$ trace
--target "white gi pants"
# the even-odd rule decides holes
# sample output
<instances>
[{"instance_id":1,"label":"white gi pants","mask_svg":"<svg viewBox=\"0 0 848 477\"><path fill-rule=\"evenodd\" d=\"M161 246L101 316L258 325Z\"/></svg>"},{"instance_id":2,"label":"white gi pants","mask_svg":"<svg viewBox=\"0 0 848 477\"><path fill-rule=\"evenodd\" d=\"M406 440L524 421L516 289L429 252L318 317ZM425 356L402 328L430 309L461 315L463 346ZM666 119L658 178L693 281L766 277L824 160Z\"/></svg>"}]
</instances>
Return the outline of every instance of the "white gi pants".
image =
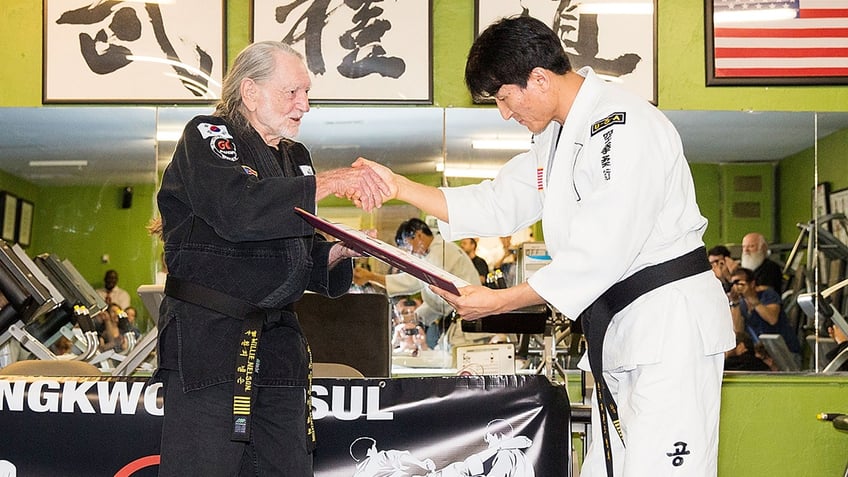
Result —
<instances>
[{"instance_id":1,"label":"white gi pants","mask_svg":"<svg viewBox=\"0 0 848 477\"><path fill-rule=\"evenodd\" d=\"M670 329L666 329L661 362L637 366L633 369L604 372L605 379L618 406L621 426L625 441L624 445L611 422L609 433L612 445L615 477L661 477L665 476L686 477L715 477L717 472L718 433L721 387L723 373L724 353L704 355L702 341L692 317L682 314L671 321ZM596 397L593 391L591 440L581 471L581 477L606 477L606 466Z\"/></svg>"}]
</instances>

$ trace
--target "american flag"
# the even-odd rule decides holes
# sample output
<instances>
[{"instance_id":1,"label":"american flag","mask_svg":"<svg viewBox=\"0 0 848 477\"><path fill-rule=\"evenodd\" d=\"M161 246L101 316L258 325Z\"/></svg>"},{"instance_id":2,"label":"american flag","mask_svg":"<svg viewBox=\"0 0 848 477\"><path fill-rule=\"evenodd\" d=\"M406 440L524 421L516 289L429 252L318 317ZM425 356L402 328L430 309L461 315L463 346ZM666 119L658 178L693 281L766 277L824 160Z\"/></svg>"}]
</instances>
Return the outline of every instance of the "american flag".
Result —
<instances>
[{"instance_id":1,"label":"american flag","mask_svg":"<svg viewBox=\"0 0 848 477\"><path fill-rule=\"evenodd\" d=\"M714 0L714 73L716 78L811 77L829 77L848 76L848 0Z\"/></svg>"}]
</instances>

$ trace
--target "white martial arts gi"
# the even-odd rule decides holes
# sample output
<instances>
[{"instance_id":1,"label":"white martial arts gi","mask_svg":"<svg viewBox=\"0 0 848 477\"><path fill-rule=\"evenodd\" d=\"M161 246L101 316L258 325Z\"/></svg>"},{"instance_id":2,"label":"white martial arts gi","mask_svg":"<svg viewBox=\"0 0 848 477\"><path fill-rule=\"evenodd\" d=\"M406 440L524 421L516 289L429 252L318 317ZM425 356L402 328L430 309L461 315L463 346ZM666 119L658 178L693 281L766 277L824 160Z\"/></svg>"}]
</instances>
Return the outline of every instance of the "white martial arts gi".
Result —
<instances>
[{"instance_id":1,"label":"white martial arts gi","mask_svg":"<svg viewBox=\"0 0 848 477\"><path fill-rule=\"evenodd\" d=\"M693 183L678 134L666 117L647 101L599 79L589 67L578 71L585 79L561 129L554 121L535 138L531 150L510 160L495 179L470 186L442 189L447 200L449 223L439 222L444 238L454 240L468 236L505 236L542 219L545 244L553 261L529 278L529 285L556 309L574 320L609 287L641 269L679 257L703 245L702 238L706 223L696 204ZM605 378L618 405L627 452L613 429L611 435L616 476L715 476L723 352L736 344L727 299L720 284L709 270L647 292L615 316L607 331L603 355ZM593 401L593 439L581 475L589 477L606 476L596 405ZM584 355L580 368L589 369Z\"/></svg>"}]
</instances>

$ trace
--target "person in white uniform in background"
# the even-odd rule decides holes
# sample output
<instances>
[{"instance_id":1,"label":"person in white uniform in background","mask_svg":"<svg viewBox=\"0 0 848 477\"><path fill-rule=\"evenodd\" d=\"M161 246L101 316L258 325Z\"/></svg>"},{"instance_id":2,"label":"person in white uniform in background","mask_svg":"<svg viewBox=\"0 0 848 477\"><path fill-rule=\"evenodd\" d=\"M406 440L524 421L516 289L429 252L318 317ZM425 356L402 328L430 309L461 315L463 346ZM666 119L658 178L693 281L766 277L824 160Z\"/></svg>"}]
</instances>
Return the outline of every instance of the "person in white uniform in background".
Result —
<instances>
[{"instance_id":1,"label":"person in white uniform in background","mask_svg":"<svg viewBox=\"0 0 848 477\"><path fill-rule=\"evenodd\" d=\"M696 204L694 186L679 136L667 118L648 102L600 79L589 67L574 72L557 35L540 21L529 17L504 18L489 27L473 42L464 77L473 97L493 98L504 119L514 119L533 133L531 150L513 157L493 180L463 187L437 188L415 183L368 159L358 158L355 167L371 167L390 184L391 196L416 206L439 219L439 228L446 241L471 236L505 236L541 220L546 246L553 260L523 283L501 290L472 286L460 288L460 296L435 289L467 320L547 302L572 320L581 316L590 349L580 368L600 367L593 373L598 384L592 400L592 438L581 476L716 476L717 470L718 425L724 352L735 345L728 300L707 261L702 236L707 225Z\"/></svg>"},{"instance_id":2,"label":"person in white uniform in background","mask_svg":"<svg viewBox=\"0 0 848 477\"><path fill-rule=\"evenodd\" d=\"M471 260L463 250L453 242L445 242L439 234L434 234L425 222L417 218L412 218L399 225L395 236L397 246L470 283L479 283L477 272ZM449 304L426 286L426 283L407 273L398 273L385 275L362 269L354 269L354 284L362 285L368 282L374 282L385 288L388 296L410 295L420 292L424 303L415 310L415 314L427 328L427 346L432 349L436 347L443 331L447 331L450 325L444 320L450 320L453 310ZM468 341L478 340L486 341L494 335L487 333L468 333Z\"/></svg>"}]
</instances>

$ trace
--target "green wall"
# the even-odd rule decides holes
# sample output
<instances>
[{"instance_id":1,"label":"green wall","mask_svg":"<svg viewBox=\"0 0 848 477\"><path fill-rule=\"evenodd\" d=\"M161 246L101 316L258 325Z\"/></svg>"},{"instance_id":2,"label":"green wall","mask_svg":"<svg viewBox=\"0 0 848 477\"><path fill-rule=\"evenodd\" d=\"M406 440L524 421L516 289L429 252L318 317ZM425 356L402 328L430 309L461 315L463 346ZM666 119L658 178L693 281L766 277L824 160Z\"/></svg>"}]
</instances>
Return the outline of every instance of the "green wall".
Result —
<instances>
[{"instance_id":1,"label":"green wall","mask_svg":"<svg viewBox=\"0 0 848 477\"><path fill-rule=\"evenodd\" d=\"M845 398L848 381L843 377L806 377L774 376L760 378L732 377L725 379L721 437L720 476L729 477L741 475L800 476L836 475L845 466L845 437L813 417L818 411L848 411ZM133 207L128 210L117 207L118 184L98 187L39 187L0 173L0 189L11 191L36 203L31 254L49 251L70 259L91 283L99 287L105 268L118 268L123 287L131 290L139 284L152 282L158 250L154 240L145 233L144 226L154 214L153 186L136 184ZM705 87L705 72L703 0L658 0L658 106L667 110L721 110L840 111L848 109L848 88L840 86L772 87ZM42 0L4 0L0 6L0 44L7 45L0 52L0 107L29 107L41 105ZM433 0L434 105L442 107L474 107L463 85L464 58L473 38L473 0ZM780 161L777 172L777 240L791 240L797 235L796 222L809 220L814 158L812 149ZM692 164L701 209L711 222L704 238L708 245L742 239L722 235L720 165ZM835 189L848 187L848 170L844 167L848 130L821 141L818 152L819 181L830 181ZM249 1L227 0L227 49L229 61L249 42ZM104 252L111 256L109 265L99 261Z\"/></svg>"}]
</instances>

